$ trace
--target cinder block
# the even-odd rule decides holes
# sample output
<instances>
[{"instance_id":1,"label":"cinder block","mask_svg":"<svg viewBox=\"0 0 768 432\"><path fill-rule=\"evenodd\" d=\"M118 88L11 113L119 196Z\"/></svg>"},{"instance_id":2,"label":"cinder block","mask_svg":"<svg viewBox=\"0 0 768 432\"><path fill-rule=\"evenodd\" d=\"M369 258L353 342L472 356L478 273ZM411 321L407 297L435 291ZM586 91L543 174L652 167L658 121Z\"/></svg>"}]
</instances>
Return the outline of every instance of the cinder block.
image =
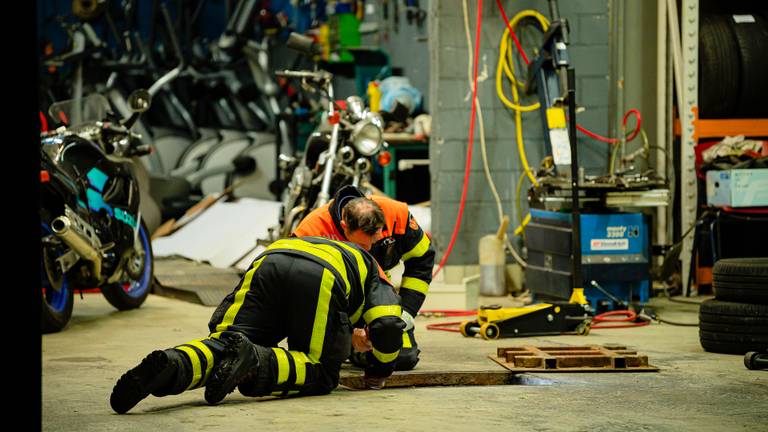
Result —
<instances>
[{"instance_id":1,"label":"cinder block","mask_svg":"<svg viewBox=\"0 0 768 432\"><path fill-rule=\"evenodd\" d=\"M605 45L592 45L570 46L568 50L571 64L575 69L577 78L588 76L604 76L608 74L608 46L606 41Z\"/></svg>"},{"instance_id":2,"label":"cinder block","mask_svg":"<svg viewBox=\"0 0 768 432\"><path fill-rule=\"evenodd\" d=\"M583 77L577 79L576 96L578 106L589 107L607 107L609 102L609 83L607 75L603 77Z\"/></svg>"},{"instance_id":3,"label":"cinder block","mask_svg":"<svg viewBox=\"0 0 768 432\"><path fill-rule=\"evenodd\" d=\"M463 187L464 171L458 172L440 172L435 199L439 199L449 201L460 202ZM466 202L477 202L487 200L492 196L489 191L487 185L481 173L471 173L467 191ZM501 188L498 192L502 200L511 200L511 194L509 188ZM507 178L512 178L510 173Z\"/></svg>"},{"instance_id":4,"label":"cinder block","mask_svg":"<svg viewBox=\"0 0 768 432\"><path fill-rule=\"evenodd\" d=\"M591 107L587 106L585 111L577 114L577 122L582 126L600 135L605 136L608 132L608 107Z\"/></svg>"},{"instance_id":5,"label":"cinder block","mask_svg":"<svg viewBox=\"0 0 768 432\"><path fill-rule=\"evenodd\" d=\"M466 49L466 38L464 30L463 18L459 15L453 16L440 16L440 17L437 23L437 37L441 47L451 46L461 49ZM462 6L457 5L460 11ZM402 21L400 25L403 25Z\"/></svg>"},{"instance_id":6,"label":"cinder block","mask_svg":"<svg viewBox=\"0 0 768 432\"><path fill-rule=\"evenodd\" d=\"M490 171L495 172L503 171L510 172L515 166L517 156L513 157L513 152L516 152L509 141L503 141L488 139L486 141L486 151L488 164ZM472 170L483 171L483 157L481 144L479 137L475 141L475 145L473 148L473 153Z\"/></svg>"},{"instance_id":7,"label":"cinder block","mask_svg":"<svg viewBox=\"0 0 768 432\"><path fill-rule=\"evenodd\" d=\"M574 22L578 23L578 31L571 31L576 43L580 45L589 45L593 44L598 45L608 44L609 18L605 12L599 14L580 15Z\"/></svg>"},{"instance_id":8,"label":"cinder block","mask_svg":"<svg viewBox=\"0 0 768 432\"><path fill-rule=\"evenodd\" d=\"M578 14L597 14L606 13L608 9L608 0L569 0L558 2L560 14L569 18ZM549 11L546 5L537 4L535 8L542 11L547 16L549 16Z\"/></svg>"},{"instance_id":9,"label":"cinder block","mask_svg":"<svg viewBox=\"0 0 768 432\"><path fill-rule=\"evenodd\" d=\"M439 131L441 136L448 140L458 140L463 139L467 141L470 121L470 112L468 109L461 108L457 109L446 109L438 111L433 118L440 126ZM477 137L478 132L476 125L475 133Z\"/></svg>"},{"instance_id":10,"label":"cinder block","mask_svg":"<svg viewBox=\"0 0 768 432\"><path fill-rule=\"evenodd\" d=\"M430 170L435 172L454 171L458 171L464 169L465 165L465 159L467 142L465 138L464 140L446 140L437 151L437 155L432 164L433 170Z\"/></svg>"},{"instance_id":11,"label":"cinder block","mask_svg":"<svg viewBox=\"0 0 768 432\"><path fill-rule=\"evenodd\" d=\"M439 78L460 79L464 79L467 83L467 78L466 49L453 46L444 46L440 48L440 53L438 57L439 65ZM465 58L464 63L459 59Z\"/></svg>"}]
</instances>

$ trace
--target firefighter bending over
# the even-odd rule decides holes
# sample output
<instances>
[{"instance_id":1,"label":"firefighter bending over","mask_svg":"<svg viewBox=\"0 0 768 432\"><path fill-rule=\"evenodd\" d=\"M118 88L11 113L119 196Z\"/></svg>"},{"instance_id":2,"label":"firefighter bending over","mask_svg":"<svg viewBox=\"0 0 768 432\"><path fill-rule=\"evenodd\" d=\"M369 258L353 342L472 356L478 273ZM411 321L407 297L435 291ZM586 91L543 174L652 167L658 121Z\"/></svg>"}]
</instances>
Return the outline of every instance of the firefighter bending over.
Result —
<instances>
[{"instance_id":1,"label":"firefighter bending over","mask_svg":"<svg viewBox=\"0 0 768 432\"><path fill-rule=\"evenodd\" d=\"M407 326L403 336L403 347L396 362L395 370L412 370L419 360L420 351L414 337L413 320L424 303L432 277L435 256L435 252L429 238L409 212L407 204L382 196L366 196L358 189L350 185L339 189L330 203L314 210L304 218L292 234L297 237L310 236L323 236L331 239L351 241L369 251L385 271L389 271L403 260L404 270L399 290L402 309L402 317ZM362 352L353 352L350 359L356 366L367 367L374 359L372 351ZM356 329L353 339L356 351L364 350L367 343L360 330Z\"/></svg>"},{"instance_id":2,"label":"firefighter bending over","mask_svg":"<svg viewBox=\"0 0 768 432\"><path fill-rule=\"evenodd\" d=\"M370 255L354 244L315 237L280 239L258 256L233 291L227 295L211 317L208 337L150 353L140 364L125 373L117 382L111 394L110 402L115 413L125 413L150 394L158 397L179 394L186 390L205 387L205 400L215 405L236 388L245 396L279 396L328 394L338 385L341 364L348 357L353 326L367 325L372 345L372 362L365 370L365 382L369 388L381 388L394 369L394 362L401 349L404 324L399 299L380 268ZM287 337L288 349L278 347L278 343Z\"/></svg>"}]
</instances>

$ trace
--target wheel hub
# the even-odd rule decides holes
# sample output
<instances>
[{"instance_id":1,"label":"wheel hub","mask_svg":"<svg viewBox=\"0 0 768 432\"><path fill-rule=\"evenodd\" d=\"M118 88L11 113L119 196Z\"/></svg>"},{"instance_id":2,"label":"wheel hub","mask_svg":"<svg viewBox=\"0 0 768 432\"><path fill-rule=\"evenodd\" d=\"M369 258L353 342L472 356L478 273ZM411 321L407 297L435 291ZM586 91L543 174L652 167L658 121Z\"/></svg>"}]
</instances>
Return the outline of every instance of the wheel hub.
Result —
<instances>
[{"instance_id":1,"label":"wheel hub","mask_svg":"<svg viewBox=\"0 0 768 432\"><path fill-rule=\"evenodd\" d=\"M146 254L143 250L139 251L135 250L128 258L126 264L126 271L129 276L133 279L140 279L143 275Z\"/></svg>"}]
</instances>

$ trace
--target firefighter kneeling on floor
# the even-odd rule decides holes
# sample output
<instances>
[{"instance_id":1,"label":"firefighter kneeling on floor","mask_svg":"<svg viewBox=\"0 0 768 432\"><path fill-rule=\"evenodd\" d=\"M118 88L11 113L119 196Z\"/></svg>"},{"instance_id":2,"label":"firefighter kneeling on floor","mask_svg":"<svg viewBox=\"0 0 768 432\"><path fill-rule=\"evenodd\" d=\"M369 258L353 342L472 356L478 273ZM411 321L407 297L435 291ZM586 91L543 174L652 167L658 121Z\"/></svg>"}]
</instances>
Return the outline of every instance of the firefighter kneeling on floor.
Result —
<instances>
[{"instance_id":1,"label":"firefighter kneeling on floor","mask_svg":"<svg viewBox=\"0 0 768 432\"><path fill-rule=\"evenodd\" d=\"M403 336L403 347L395 363L395 370L401 371L414 369L419 360L419 350L414 336L413 321L424 303L432 277L435 257L435 251L427 234L423 231L409 211L407 204L384 196L366 196L354 186L348 185L339 189L330 203L314 210L305 217L294 231L291 236L321 236L336 240L350 241L369 251L384 270L388 272L402 260L404 267L401 284L398 292L401 298L402 318L408 324ZM349 359L354 365L364 368L371 364L373 358L363 329L356 329L353 338L354 348Z\"/></svg>"},{"instance_id":2,"label":"firefighter kneeling on floor","mask_svg":"<svg viewBox=\"0 0 768 432\"><path fill-rule=\"evenodd\" d=\"M373 363L364 370L367 388L382 388L394 369L394 362L400 351L405 323L401 318L400 300L380 268L370 255L354 244L317 237L279 239L258 256L235 288L215 310L209 323L210 336L168 349L153 351L137 366L125 373L117 382L111 394L110 402L115 413L125 413L150 394L158 397L179 394L186 390L205 387L205 400L215 405L236 388L245 396L280 396L329 394L338 384L341 364L348 357L353 325L366 324L372 345ZM276 345L287 337L288 350Z\"/></svg>"}]
</instances>

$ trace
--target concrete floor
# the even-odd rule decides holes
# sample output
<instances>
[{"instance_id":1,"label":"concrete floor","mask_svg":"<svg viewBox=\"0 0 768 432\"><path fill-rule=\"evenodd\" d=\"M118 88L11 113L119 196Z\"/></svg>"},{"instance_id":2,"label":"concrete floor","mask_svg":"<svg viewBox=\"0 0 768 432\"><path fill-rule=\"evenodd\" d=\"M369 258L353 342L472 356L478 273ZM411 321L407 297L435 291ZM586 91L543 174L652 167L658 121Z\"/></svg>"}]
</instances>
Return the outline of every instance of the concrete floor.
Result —
<instances>
[{"instance_id":1,"label":"concrete floor","mask_svg":"<svg viewBox=\"0 0 768 432\"><path fill-rule=\"evenodd\" d=\"M492 341L465 338L456 333L426 330L427 323L458 320L454 318L417 318L417 334L423 353L416 371L475 370L499 371L501 367L486 357L498 346L560 344L574 345L616 343L625 344L649 356L651 364L661 368L661 372L541 374L535 376L551 381L549 385L526 385L389 389L374 391L355 391L339 388L327 396L287 399L249 399L232 392L218 407L205 404L202 388L166 398L148 397L126 415L114 415L107 401L116 379L154 349L168 347L207 335L206 324L214 308L154 295L138 310L117 313L100 294L86 294L83 300L77 298L71 323L63 332L42 336L42 431L133 431L244 430L337 431L342 428L366 431L436 430L447 431L483 430L592 431L768 430L768 371L750 371L744 367L741 356L706 353L699 345L696 327L681 327L659 324L631 329L594 330L587 336L560 336ZM652 303L667 320L696 322L698 306L655 299Z\"/></svg>"}]
</instances>

